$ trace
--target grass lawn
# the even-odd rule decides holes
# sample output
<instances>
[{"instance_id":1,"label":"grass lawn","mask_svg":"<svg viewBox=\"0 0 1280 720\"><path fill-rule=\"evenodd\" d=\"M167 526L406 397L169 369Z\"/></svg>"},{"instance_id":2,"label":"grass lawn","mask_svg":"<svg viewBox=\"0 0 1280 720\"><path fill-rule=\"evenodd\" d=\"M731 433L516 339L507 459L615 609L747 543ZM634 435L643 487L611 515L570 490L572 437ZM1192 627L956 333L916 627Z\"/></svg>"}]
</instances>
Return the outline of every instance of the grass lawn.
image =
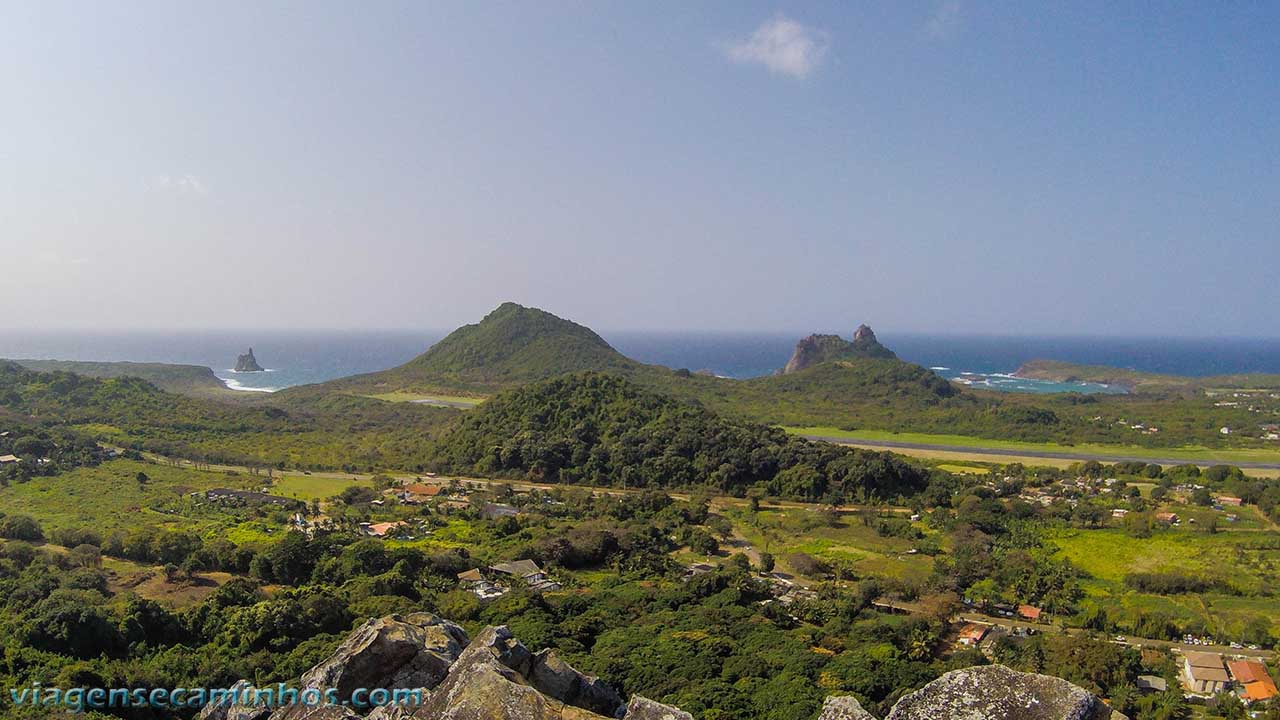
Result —
<instances>
[{"instance_id":1,"label":"grass lawn","mask_svg":"<svg viewBox=\"0 0 1280 720\"><path fill-rule=\"evenodd\" d=\"M978 474L985 475L990 472L990 468L980 466L953 464L940 464L937 468L955 474Z\"/></svg>"},{"instance_id":2,"label":"grass lawn","mask_svg":"<svg viewBox=\"0 0 1280 720\"><path fill-rule=\"evenodd\" d=\"M1214 449L1201 446L1186 446L1174 448L1151 448L1143 446L1092 444L1063 445L1055 443L1037 443L989 439L969 436L919 433L899 433L869 430L848 431L833 427L784 427L786 431L795 434L830 437L853 442L859 440L952 446L959 448L988 448L1004 450L1060 453L1086 456L1093 455L1118 455L1155 458L1165 458L1194 462L1208 459L1243 462L1280 462L1280 450L1266 449Z\"/></svg>"},{"instance_id":3,"label":"grass lawn","mask_svg":"<svg viewBox=\"0 0 1280 720\"><path fill-rule=\"evenodd\" d=\"M355 485L372 486L369 481L342 477L290 474L275 479L271 487L271 493L282 497L293 498L304 501L309 501L314 499L323 500L339 494L346 488Z\"/></svg>"},{"instance_id":4,"label":"grass lawn","mask_svg":"<svg viewBox=\"0 0 1280 720\"><path fill-rule=\"evenodd\" d=\"M0 488L0 513L29 515L41 523L46 532L59 528L89 528L103 534L146 525L200 532L225 524L228 518L216 509L189 501L186 497L189 493L217 487L251 490L260 486L262 478L172 467L128 460L115 460L92 468L80 468L52 477L42 477ZM150 479L144 484L139 483L136 477L141 471Z\"/></svg>"}]
</instances>

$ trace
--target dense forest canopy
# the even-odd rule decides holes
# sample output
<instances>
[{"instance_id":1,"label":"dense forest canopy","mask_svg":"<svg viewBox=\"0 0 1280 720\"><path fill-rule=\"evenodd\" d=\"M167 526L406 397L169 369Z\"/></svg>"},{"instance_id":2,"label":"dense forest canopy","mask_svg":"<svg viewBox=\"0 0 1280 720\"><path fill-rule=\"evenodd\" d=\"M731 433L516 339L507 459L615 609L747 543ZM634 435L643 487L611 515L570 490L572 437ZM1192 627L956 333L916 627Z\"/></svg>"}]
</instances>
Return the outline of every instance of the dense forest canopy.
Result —
<instances>
[{"instance_id":1,"label":"dense forest canopy","mask_svg":"<svg viewBox=\"0 0 1280 720\"><path fill-rule=\"evenodd\" d=\"M916 493L926 485L926 473L895 456L805 441L765 425L731 422L699 406L674 400L612 375L587 372L536 383L497 396L474 411L440 441L436 457L439 467L450 472L523 476L543 480L643 488L708 486L740 496L753 486L779 496L805 500L892 497Z\"/></svg>"}]
</instances>

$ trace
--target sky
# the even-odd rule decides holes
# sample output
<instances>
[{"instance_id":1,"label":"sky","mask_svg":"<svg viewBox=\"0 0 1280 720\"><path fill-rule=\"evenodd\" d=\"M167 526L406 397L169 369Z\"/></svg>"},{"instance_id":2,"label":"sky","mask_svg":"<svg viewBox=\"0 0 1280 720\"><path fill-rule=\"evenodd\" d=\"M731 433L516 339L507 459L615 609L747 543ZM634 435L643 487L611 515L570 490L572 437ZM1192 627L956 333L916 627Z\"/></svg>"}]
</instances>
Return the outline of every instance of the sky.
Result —
<instances>
[{"instance_id":1,"label":"sky","mask_svg":"<svg viewBox=\"0 0 1280 720\"><path fill-rule=\"evenodd\" d=\"M811 331L870 323L883 332L1279 336L1280 303L1280 3L1053 3L956 0L869 3L655 2L37 2L0 1L0 328L447 328L476 320L504 300L537 306L601 329Z\"/></svg>"}]
</instances>

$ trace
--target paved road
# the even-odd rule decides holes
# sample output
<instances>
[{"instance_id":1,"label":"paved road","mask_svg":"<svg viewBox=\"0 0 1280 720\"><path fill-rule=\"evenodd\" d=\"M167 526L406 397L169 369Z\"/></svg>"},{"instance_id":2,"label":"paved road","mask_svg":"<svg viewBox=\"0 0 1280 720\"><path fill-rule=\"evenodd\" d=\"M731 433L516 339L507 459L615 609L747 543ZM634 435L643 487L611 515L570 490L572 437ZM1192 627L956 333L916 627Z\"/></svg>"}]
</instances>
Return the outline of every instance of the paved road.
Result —
<instances>
[{"instance_id":1,"label":"paved road","mask_svg":"<svg viewBox=\"0 0 1280 720\"><path fill-rule=\"evenodd\" d=\"M957 452L1001 456L1011 456L1083 461L1094 460L1102 462L1140 462L1164 465L1175 465L1193 462L1200 465L1225 464L1247 469L1280 470L1280 463L1254 462L1250 461L1206 459L1191 460L1104 454L1094 454L980 447L857 439L853 438L813 435L802 435L807 439L847 445L875 448Z\"/></svg>"}]
</instances>

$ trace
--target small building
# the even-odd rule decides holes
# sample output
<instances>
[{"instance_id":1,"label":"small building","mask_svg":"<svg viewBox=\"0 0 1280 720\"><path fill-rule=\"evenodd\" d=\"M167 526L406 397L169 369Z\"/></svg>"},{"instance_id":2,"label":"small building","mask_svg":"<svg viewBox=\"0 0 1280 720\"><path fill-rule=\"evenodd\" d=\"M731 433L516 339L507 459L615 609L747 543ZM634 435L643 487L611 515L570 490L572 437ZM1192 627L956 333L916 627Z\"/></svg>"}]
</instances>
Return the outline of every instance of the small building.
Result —
<instances>
[{"instance_id":1,"label":"small building","mask_svg":"<svg viewBox=\"0 0 1280 720\"><path fill-rule=\"evenodd\" d=\"M1153 675L1139 675L1136 680L1136 685L1139 690L1147 692L1165 692L1168 688L1168 684L1164 677Z\"/></svg>"},{"instance_id":2,"label":"small building","mask_svg":"<svg viewBox=\"0 0 1280 720\"><path fill-rule=\"evenodd\" d=\"M486 503L481 509L480 513L483 518L493 520L508 517L515 517L519 514L519 510L513 506L507 504L497 503Z\"/></svg>"},{"instance_id":3,"label":"small building","mask_svg":"<svg viewBox=\"0 0 1280 720\"><path fill-rule=\"evenodd\" d=\"M1042 614L1042 610L1036 607L1024 604L1018 607L1018 614L1023 618L1035 622L1039 622Z\"/></svg>"},{"instance_id":4,"label":"small building","mask_svg":"<svg viewBox=\"0 0 1280 720\"><path fill-rule=\"evenodd\" d=\"M1220 505L1227 506L1240 507L1243 503L1242 498L1232 496L1220 495L1215 499Z\"/></svg>"},{"instance_id":5,"label":"small building","mask_svg":"<svg viewBox=\"0 0 1280 720\"><path fill-rule=\"evenodd\" d=\"M1129 512L1127 509L1121 508L1116 508L1112 510L1112 517L1119 519L1125 518Z\"/></svg>"},{"instance_id":6,"label":"small building","mask_svg":"<svg viewBox=\"0 0 1280 720\"><path fill-rule=\"evenodd\" d=\"M1165 524L1174 524L1179 523L1180 519L1177 513L1169 512L1162 512L1154 514L1155 520Z\"/></svg>"},{"instance_id":7,"label":"small building","mask_svg":"<svg viewBox=\"0 0 1280 720\"><path fill-rule=\"evenodd\" d=\"M1192 693L1203 695L1213 695L1225 690L1231 681L1220 654L1189 651L1185 654L1183 670L1183 680L1186 687Z\"/></svg>"},{"instance_id":8,"label":"small building","mask_svg":"<svg viewBox=\"0 0 1280 720\"><path fill-rule=\"evenodd\" d=\"M385 538L389 536L394 537L403 530L407 528L407 524L403 522L386 522L373 524L361 523L362 532L371 537Z\"/></svg>"},{"instance_id":9,"label":"small building","mask_svg":"<svg viewBox=\"0 0 1280 720\"><path fill-rule=\"evenodd\" d=\"M473 593L482 600L488 600L500 597L507 591L486 579L479 567L456 574L463 589Z\"/></svg>"},{"instance_id":10,"label":"small building","mask_svg":"<svg viewBox=\"0 0 1280 720\"><path fill-rule=\"evenodd\" d=\"M692 578L708 574L716 570L716 566L706 563L699 562L688 566L684 572L683 579L687 581Z\"/></svg>"},{"instance_id":11,"label":"small building","mask_svg":"<svg viewBox=\"0 0 1280 720\"><path fill-rule=\"evenodd\" d=\"M17 463L21 462L21 458L15 455L8 454L6 455L0 456L0 465Z\"/></svg>"},{"instance_id":12,"label":"small building","mask_svg":"<svg viewBox=\"0 0 1280 720\"><path fill-rule=\"evenodd\" d=\"M443 488L437 485L431 485L419 483L415 483L404 487L398 494L401 500L409 504L417 504L437 497L442 494Z\"/></svg>"},{"instance_id":13,"label":"small building","mask_svg":"<svg viewBox=\"0 0 1280 720\"><path fill-rule=\"evenodd\" d=\"M525 582L531 590L538 592L559 590L561 586L553 580L549 579L545 572L532 560L524 559L515 561L496 564L487 568L492 573L513 578L519 578Z\"/></svg>"},{"instance_id":14,"label":"small building","mask_svg":"<svg viewBox=\"0 0 1280 720\"><path fill-rule=\"evenodd\" d=\"M968 647L977 647L987 635L989 628L988 626L975 623L968 623L961 629L958 639L958 644Z\"/></svg>"},{"instance_id":15,"label":"small building","mask_svg":"<svg viewBox=\"0 0 1280 720\"><path fill-rule=\"evenodd\" d=\"M1233 679L1240 686L1239 693L1242 699L1249 704L1268 701L1280 694L1273 679L1262 662L1253 660L1228 661L1228 668Z\"/></svg>"}]
</instances>

